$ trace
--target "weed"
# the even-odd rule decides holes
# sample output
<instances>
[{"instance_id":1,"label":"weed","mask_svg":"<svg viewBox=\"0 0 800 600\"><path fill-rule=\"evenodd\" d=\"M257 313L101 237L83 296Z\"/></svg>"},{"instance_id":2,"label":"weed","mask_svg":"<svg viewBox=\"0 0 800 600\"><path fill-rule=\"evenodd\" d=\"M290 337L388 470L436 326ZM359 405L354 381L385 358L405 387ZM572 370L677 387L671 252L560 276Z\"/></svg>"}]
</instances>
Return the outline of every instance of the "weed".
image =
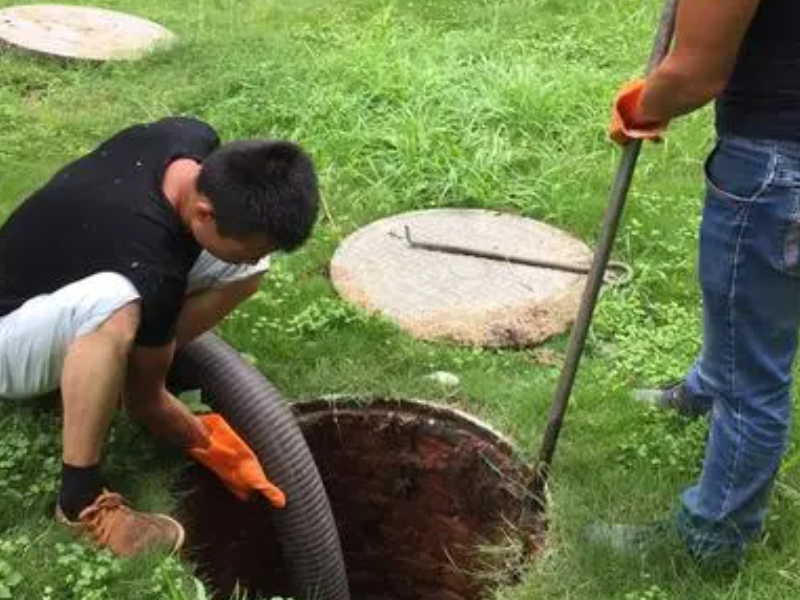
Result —
<instances>
[{"instance_id":1,"label":"weed","mask_svg":"<svg viewBox=\"0 0 800 600\"><path fill-rule=\"evenodd\" d=\"M2 421L3 436L0 445L0 527L4 521L13 524L20 509L29 511L42 506L45 501L54 495L61 467L59 437L53 433L58 432L60 419L51 414L40 415L28 421L25 413L16 413L9 416Z\"/></svg>"},{"instance_id":2,"label":"weed","mask_svg":"<svg viewBox=\"0 0 800 600\"><path fill-rule=\"evenodd\" d=\"M300 337L312 335L344 326L350 326L364 321L364 316L351 306L340 300L323 297L309 304L285 323L284 329L288 334Z\"/></svg>"},{"instance_id":3,"label":"weed","mask_svg":"<svg viewBox=\"0 0 800 600\"><path fill-rule=\"evenodd\" d=\"M692 476L698 474L702 461L702 451L708 431L708 422L704 419L697 419L690 421L682 417L668 414L657 408L648 408L643 420L639 420L636 427L631 430L624 441L617 444L617 462L626 470L630 471L667 469L674 473Z\"/></svg>"},{"instance_id":4,"label":"weed","mask_svg":"<svg viewBox=\"0 0 800 600\"><path fill-rule=\"evenodd\" d=\"M607 362L608 368L605 372L604 381L609 387L618 391L642 384L653 386L676 380L684 375L693 362L699 349L700 330L697 309L669 300L648 300L638 284L630 289L611 292L606 294L594 320L591 349Z\"/></svg>"},{"instance_id":5,"label":"weed","mask_svg":"<svg viewBox=\"0 0 800 600\"><path fill-rule=\"evenodd\" d=\"M122 573L123 569L120 561L107 551L99 551L77 542L56 544L56 565L64 574L64 581L74 598L84 600L111 600L112 597L107 585Z\"/></svg>"},{"instance_id":6,"label":"weed","mask_svg":"<svg viewBox=\"0 0 800 600\"><path fill-rule=\"evenodd\" d=\"M23 575L8 561L14 557L23 554L28 548L30 543L27 536L22 535L16 538L6 539L0 542L0 598L5 599L14 597L14 592L23 579Z\"/></svg>"},{"instance_id":7,"label":"weed","mask_svg":"<svg viewBox=\"0 0 800 600\"><path fill-rule=\"evenodd\" d=\"M426 207L474 207L513 212L553 224L594 246L619 152L604 139L610 99L619 82L641 73L661 0L441 0L437 1L207 0L185 3L156 0L105 0L102 5L152 18L176 32L181 41L174 50L139 61L102 65L63 64L0 51L0 219L63 165L127 125L172 114L195 115L212 123L224 139L255 137L292 138L306 146L318 166L326 213L303 251L277 258L259 293L222 324L220 331L291 397L355 390L387 395L421 395L461 405L511 434L529 456L540 439L560 361L539 365L525 352L475 350L415 341L379 318L362 314L335 298L324 270L339 240L378 217ZM598 598L660 600L692 597L700 600L798 598L796 536L800 521L798 453L792 449L778 482L769 541L758 548L742 572L730 581L705 577L674 555L652 566L594 554L581 543L578 526L597 514L645 517L672 504L679 485L697 472L705 426L634 408L623 399L631 387L657 384L683 375L699 350L701 321L695 277L696 233L702 189L702 159L714 136L708 111L674 122L664 144L643 151L614 255L632 264L637 274L630 286L602 293L554 464L550 544L523 582L497 593L508 599ZM157 557L144 561L118 561L66 540L49 523L60 463L60 421L55 411L37 412L1 401L0 414L0 593L19 598L66 600L113 597L123 600L205 600L210 594L182 561ZM120 419L107 449L105 469L136 505L161 510L169 503L169 481L184 459L152 443L141 431ZM448 397L423 377L435 369L457 372L462 384ZM563 352L563 337L547 345L556 353Z\"/></svg>"},{"instance_id":8,"label":"weed","mask_svg":"<svg viewBox=\"0 0 800 600\"><path fill-rule=\"evenodd\" d=\"M668 600L669 596L666 590L657 585L652 585L641 591L627 592L624 597L624 600Z\"/></svg>"}]
</instances>

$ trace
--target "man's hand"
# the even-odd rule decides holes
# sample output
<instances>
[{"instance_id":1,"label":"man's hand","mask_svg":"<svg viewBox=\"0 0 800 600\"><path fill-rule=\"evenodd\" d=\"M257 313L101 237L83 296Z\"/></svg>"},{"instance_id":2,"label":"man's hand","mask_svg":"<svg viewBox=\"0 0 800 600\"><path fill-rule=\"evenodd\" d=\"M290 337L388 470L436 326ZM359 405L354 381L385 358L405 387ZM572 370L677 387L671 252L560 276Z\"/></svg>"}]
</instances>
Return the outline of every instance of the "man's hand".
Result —
<instances>
[{"instance_id":1,"label":"man's hand","mask_svg":"<svg viewBox=\"0 0 800 600\"><path fill-rule=\"evenodd\" d=\"M285 495L280 489L267 479L254 453L219 414L213 413L199 417L210 432L206 446L199 446L188 449L189 455L215 473L232 493L242 500L246 500L254 491L262 494L276 508L283 508L286 503Z\"/></svg>"},{"instance_id":2,"label":"man's hand","mask_svg":"<svg viewBox=\"0 0 800 600\"><path fill-rule=\"evenodd\" d=\"M164 385L167 372L171 363L175 345L174 341L162 347L136 347L132 353L129 365L128 388L125 399L128 410L134 418L142 421L155 435L165 438L186 449L193 458L213 471L236 496L245 501L254 490L264 495L275 508L284 508L286 500L284 493L267 479L254 453L218 413L196 417L178 400L167 391Z\"/></svg>"},{"instance_id":3,"label":"man's hand","mask_svg":"<svg viewBox=\"0 0 800 600\"><path fill-rule=\"evenodd\" d=\"M648 140L656 142L661 142L661 136L667 128L667 122L647 122L642 119L639 112L639 106L645 86L645 80L637 80L623 86L617 96L613 107L611 123L609 130L609 137L618 144L625 145L634 139Z\"/></svg>"}]
</instances>

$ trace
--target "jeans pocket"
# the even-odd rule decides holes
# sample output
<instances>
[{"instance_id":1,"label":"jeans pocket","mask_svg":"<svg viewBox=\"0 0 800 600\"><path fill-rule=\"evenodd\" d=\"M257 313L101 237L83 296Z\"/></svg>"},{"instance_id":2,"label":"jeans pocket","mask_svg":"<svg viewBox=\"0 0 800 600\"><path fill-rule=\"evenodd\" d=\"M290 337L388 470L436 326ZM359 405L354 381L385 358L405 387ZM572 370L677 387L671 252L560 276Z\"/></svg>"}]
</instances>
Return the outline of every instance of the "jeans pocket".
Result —
<instances>
[{"instance_id":1,"label":"jeans pocket","mask_svg":"<svg viewBox=\"0 0 800 600\"><path fill-rule=\"evenodd\" d=\"M723 139L719 140L706 161L705 168L706 183L711 196L732 201L736 203L749 203L757 200L769 186L774 175L775 167L775 152L767 147L761 146L742 140Z\"/></svg>"}]
</instances>

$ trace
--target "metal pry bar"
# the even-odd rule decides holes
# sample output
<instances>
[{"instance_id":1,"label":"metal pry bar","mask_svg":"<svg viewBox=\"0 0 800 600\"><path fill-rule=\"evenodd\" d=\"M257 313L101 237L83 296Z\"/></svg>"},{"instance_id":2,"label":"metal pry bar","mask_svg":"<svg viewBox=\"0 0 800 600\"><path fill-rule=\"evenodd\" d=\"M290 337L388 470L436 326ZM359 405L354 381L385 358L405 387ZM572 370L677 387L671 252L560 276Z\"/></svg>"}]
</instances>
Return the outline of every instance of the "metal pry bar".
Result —
<instances>
[{"instance_id":1,"label":"metal pry bar","mask_svg":"<svg viewBox=\"0 0 800 600\"><path fill-rule=\"evenodd\" d=\"M591 267L559 262L504 254L453 245L425 242L412 239L410 227L404 224L405 239L410 248L486 259L496 261L584 274L589 273ZM633 274L630 266L622 262L610 261L607 266L607 270L604 277L605 284L613 285L622 285L630 281ZM608 272L612 270L620 272L619 276L613 276Z\"/></svg>"}]
</instances>

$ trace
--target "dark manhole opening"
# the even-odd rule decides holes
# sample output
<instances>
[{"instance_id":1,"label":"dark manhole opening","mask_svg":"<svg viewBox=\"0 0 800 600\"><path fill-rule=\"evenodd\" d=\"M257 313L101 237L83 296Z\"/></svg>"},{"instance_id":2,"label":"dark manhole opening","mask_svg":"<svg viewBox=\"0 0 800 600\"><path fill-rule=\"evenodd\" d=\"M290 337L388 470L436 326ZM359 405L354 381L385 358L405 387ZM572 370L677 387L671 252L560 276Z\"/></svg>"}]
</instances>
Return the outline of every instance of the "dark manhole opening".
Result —
<instances>
[{"instance_id":1,"label":"dark manhole opening","mask_svg":"<svg viewBox=\"0 0 800 600\"><path fill-rule=\"evenodd\" d=\"M323 478L339 531L353 600L480 600L493 585L511 583L544 540L544 520L537 504L524 489L531 476L530 469L516 457L512 446L501 436L476 419L458 411L418 401L323 401L294 405L299 423ZM225 599L238 587L251 597L291 594L268 509L259 502L240 503L205 471L192 466L181 476L180 515L187 528L190 557L197 563L201 576Z\"/></svg>"}]
</instances>

